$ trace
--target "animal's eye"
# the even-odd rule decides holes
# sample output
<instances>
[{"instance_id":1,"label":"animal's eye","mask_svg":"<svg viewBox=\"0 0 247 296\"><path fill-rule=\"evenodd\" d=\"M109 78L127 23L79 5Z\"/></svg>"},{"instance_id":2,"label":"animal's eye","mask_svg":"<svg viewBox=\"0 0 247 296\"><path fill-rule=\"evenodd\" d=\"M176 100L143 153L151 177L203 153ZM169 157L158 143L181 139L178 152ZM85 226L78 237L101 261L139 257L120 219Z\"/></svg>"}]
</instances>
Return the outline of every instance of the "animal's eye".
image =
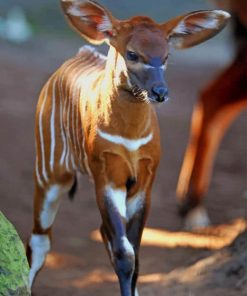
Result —
<instances>
[{"instance_id":1,"label":"animal's eye","mask_svg":"<svg viewBox=\"0 0 247 296\"><path fill-rule=\"evenodd\" d=\"M131 51L127 51L127 58L128 60L137 62L139 58L137 54L135 52Z\"/></svg>"}]
</instances>

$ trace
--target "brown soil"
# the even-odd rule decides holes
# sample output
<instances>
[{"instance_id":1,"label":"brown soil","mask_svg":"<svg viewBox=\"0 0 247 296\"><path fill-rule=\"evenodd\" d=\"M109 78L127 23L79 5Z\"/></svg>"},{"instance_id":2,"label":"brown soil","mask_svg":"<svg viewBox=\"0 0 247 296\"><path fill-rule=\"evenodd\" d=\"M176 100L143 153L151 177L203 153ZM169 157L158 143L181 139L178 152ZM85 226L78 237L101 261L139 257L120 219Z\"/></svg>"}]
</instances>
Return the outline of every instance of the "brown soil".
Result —
<instances>
[{"instance_id":1,"label":"brown soil","mask_svg":"<svg viewBox=\"0 0 247 296\"><path fill-rule=\"evenodd\" d=\"M139 285L140 295L210 295L247 295L246 270L246 237L239 239L236 246L222 251L214 251L231 242L238 233L247 227L244 220L247 194L246 180L247 172L247 134L245 129L247 125L246 112L236 121L223 141L217 159L212 182L205 203L214 224L227 224L209 228L200 233L191 234L181 231L183 225L177 214L175 195L176 184L188 136L191 112L198 90L220 70L221 66L216 62L196 63L192 60L174 60L169 68L168 75L172 98L168 103L157 108L161 128L163 155L153 190L151 211L148 226L151 230L146 232L141 253L141 267ZM0 43L0 91L1 95L0 104L0 177L1 209L16 227L24 243L30 233L32 225L32 206L34 147L34 118L36 102L40 88L49 75L67 57L73 52L75 47L62 43L46 40L36 40L29 44L18 48L5 43ZM40 274L33 289L36 296L91 295L119 295L118 285L103 246L97 239L97 233L92 233L100 224L100 218L96 205L92 185L84 175L79 180L79 189L73 202L64 197L54 228L53 252L48 258L46 266ZM151 231L161 229L160 233Z\"/></svg>"}]
</instances>

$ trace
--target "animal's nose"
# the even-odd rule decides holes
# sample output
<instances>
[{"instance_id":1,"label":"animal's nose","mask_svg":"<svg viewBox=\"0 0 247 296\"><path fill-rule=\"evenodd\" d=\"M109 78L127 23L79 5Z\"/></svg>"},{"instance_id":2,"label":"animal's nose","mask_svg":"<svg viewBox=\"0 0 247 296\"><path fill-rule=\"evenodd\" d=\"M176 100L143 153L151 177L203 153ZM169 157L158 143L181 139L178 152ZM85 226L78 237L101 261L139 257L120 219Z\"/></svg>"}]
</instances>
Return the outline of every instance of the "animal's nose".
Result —
<instances>
[{"instance_id":1,"label":"animal's nose","mask_svg":"<svg viewBox=\"0 0 247 296\"><path fill-rule=\"evenodd\" d=\"M168 94L168 88L164 86L154 86L152 89L153 94L156 96L156 101L161 102L163 102L166 98L167 100Z\"/></svg>"}]
</instances>

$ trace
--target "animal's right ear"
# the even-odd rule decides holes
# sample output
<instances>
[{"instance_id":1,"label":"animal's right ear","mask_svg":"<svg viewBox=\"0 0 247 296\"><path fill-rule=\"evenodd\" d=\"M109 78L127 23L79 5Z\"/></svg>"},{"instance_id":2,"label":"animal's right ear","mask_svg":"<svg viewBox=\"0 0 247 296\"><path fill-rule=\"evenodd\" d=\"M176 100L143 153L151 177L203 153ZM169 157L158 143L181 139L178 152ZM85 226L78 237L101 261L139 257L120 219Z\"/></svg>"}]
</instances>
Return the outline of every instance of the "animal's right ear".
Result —
<instances>
[{"instance_id":1,"label":"animal's right ear","mask_svg":"<svg viewBox=\"0 0 247 296\"><path fill-rule=\"evenodd\" d=\"M107 39L114 35L114 28L118 21L113 17L109 11L97 3L93 1L89 0L61 0L61 4L63 11L72 27L76 29L81 35L89 41L94 44L99 44L103 42Z\"/></svg>"}]
</instances>

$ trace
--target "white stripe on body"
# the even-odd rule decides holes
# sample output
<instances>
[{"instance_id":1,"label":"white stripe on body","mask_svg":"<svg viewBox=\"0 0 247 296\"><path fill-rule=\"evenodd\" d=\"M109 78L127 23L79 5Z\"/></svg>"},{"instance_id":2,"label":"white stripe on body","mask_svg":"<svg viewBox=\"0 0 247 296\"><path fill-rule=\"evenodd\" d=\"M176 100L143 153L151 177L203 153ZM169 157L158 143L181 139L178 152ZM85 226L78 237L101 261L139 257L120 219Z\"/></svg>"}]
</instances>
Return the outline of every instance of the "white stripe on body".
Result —
<instances>
[{"instance_id":1,"label":"white stripe on body","mask_svg":"<svg viewBox=\"0 0 247 296\"><path fill-rule=\"evenodd\" d=\"M77 62L73 61L66 69L61 77L60 84L60 128L62 137L63 145L63 151L60 160L60 165L63 165L65 160L65 157L67 149L67 145L66 140L64 127L63 120L63 104L65 104L65 95L66 94L62 93L63 80L64 81L66 71L69 71L72 66ZM65 88L66 90L66 87Z\"/></svg>"},{"instance_id":2,"label":"white stripe on body","mask_svg":"<svg viewBox=\"0 0 247 296\"><path fill-rule=\"evenodd\" d=\"M71 142L70 133L70 124L71 126L73 144L74 142L76 148L74 125L73 100L77 90L79 91L82 86L80 82L85 81L85 77L87 77L86 82L90 74L94 73L95 69L93 68L99 63L95 59L95 55L92 55L90 51L90 55L88 59L84 61L82 59L85 57L81 56L77 56L75 67L70 70L69 74L73 79L68 86L66 85L65 90L68 88L69 95L65 98L65 102L64 113L66 109L66 114L64 114L64 118L67 114L67 123L66 130L67 138L66 136L67 144L67 150L65 154L65 161L67 170L69 170L69 159L71 163L74 170L76 166L74 159L72 155L70 143ZM80 62L81 59L84 62ZM75 106L78 108L80 106ZM70 122L71 115L72 118ZM88 84L85 86L88 87Z\"/></svg>"},{"instance_id":3,"label":"white stripe on body","mask_svg":"<svg viewBox=\"0 0 247 296\"><path fill-rule=\"evenodd\" d=\"M48 182L48 178L45 165L45 156L44 143L43 130L42 117L44 109L45 104L47 99L49 84L49 80L46 86L45 92L45 96L44 96L40 111L39 118L39 126L40 142L41 148L42 166L42 174L46 182Z\"/></svg>"},{"instance_id":4,"label":"white stripe on body","mask_svg":"<svg viewBox=\"0 0 247 296\"><path fill-rule=\"evenodd\" d=\"M63 114L64 112L64 119L65 117L67 118L66 133L66 137L67 149L65 157L65 162L66 168L69 172L70 170L69 163L69 159L71 163L72 162L71 155L72 154L70 150L71 150L70 140L70 119L71 113L70 115L71 103L71 85L75 85L74 84L77 78L74 76L77 74L78 70L78 59L76 59L75 62L76 63L72 65L75 66L75 67L70 70L69 71L70 76L71 76L74 78L72 82L68 83L68 79L67 79L65 87L65 95L67 92L67 87L68 89L68 94L65 99ZM74 73L73 75L70 73Z\"/></svg>"},{"instance_id":5,"label":"white stripe on body","mask_svg":"<svg viewBox=\"0 0 247 296\"><path fill-rule=\"evenodd\" d=\"M79 111L80 105L80 81L83 77L85 81L85 75L90 75L93 70L94 69L91 69L93 64L92 64L91 60L95 60L94 56L87 60L87 65L83 67L80 64L78 67L80 71L76 72L74 76L76 76L72 84L71 82L72 94L70 97L72 101L71 103L72 107L72 140L75 146L76 153L78 151L79 151L79 156L81 160L81 154L79 142L77 129L78 129L77 125L78 116L78 112L76 112L76 122L75 124L74 115L74 110L76 107L76 111ZM72 165L74 169L77 169L75 163L73 153L71 153L71 159ZM77 105L75 101L75 100L78 96L78 100ZM87 70L92 70L89 74ZM78 145L78 149L77 148Z\"/></svg>"},{"instance_id":6,"label":"white stripe on body","mask_svg":"<svg viewBox=\"0 0 247 296\"><path fill-rule=\"evenodd\" d=\"M56 142L55 144L56 139L55 130L55 113L56 103L55 105L56 97L56 89L55 91L57 79L55 79L53 80L52 93L52 109L50 123L50 128L51 144L50 161L50 169L52 173L54 169L54 162L55 148Z\"/></svg>"},{"instance_id":7,"label":"white stripe on body","mask_svg":"<svg viewBox=\"0 0 247 296\"><path fill-rule=\"evenodd\" d=\"M104 139L115 144L122 145L128 150L132 152L138 150L141 146L145 145L152 140L153 136L153 134L151 133L147 136L142 138L136 139L130 139L122 137L123 136L113 135L109 134L98 129L98 134Z\"/></svg>"},{"instance_id":8,"label":"white stripe on body","mask_svg":"<svg viewBox=\"0 0 247 296\"><path fill-rule=\"evenodd\" d=\"M64 112L66 112L67 118L67 123L66 128L67 132L66 133L67 147L67 151L65 159L66 168L69 172L69 164L70 148L69 138L70 130L70 124L69 120L70 114L70 104L69 95L66 99L66 101L68 101L67 107L65 103L65 108Z\"/></svg>"},{"instance_id":9,"label":"white stripe on body","mask_svg":"<svg viewBox=\"0 0 247 296\"><path fill-rule=\"evenodd\" d=\"M32 251L32 259L31 266L29 274L29 284L31 288L33 281L36 274L42 266L44 264L46 256L50 249L50 240L48 236L49 235L41 235L33 234L29 242L29 245Z\"/></svg>"},{"instance_id":10,"label":"white stripe on body","mask_svg":"<svg viewBox=\"0 0 247 296\"><path fill-rule=\"evenodd\" d=\"M70 155L70 162L72 166L73 169L76 170L75 160L74 159L73 152L71 148L71 141L75 146L75 150L77 151L75 139L74 128L74 110L75 104L74 104L76 88L76 84L77 80L80 76L82 71L78 71L80 70L77 63L75 69L72 70L74 74L73 75L73 80L70 82L69 87L68 103L67 120L67 142L68 148L66 158L66 166L68 170L69 157ZM71 134L70 132L70 123L71 125L71 129L72 133ZM71 123L70 120L70 116L71 118ZM71 137L70 138L70 133L71 135ZM78 59L77 62L78 64Z\"/></svg>"}]
</instances>

